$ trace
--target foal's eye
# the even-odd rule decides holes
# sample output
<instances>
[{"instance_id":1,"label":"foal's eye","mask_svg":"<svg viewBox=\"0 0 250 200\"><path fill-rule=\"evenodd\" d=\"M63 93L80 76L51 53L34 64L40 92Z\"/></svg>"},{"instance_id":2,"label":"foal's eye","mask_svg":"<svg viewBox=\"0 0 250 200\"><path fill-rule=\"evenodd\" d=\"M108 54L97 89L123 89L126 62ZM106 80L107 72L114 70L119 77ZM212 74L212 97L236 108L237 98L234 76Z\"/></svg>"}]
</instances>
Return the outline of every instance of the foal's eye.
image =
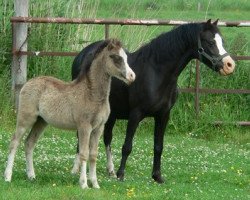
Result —
<instances>
[{"instance_id":1,"label":"foal's eye","mask_svg":"<svg viewBox=\"0 0 250 200\"><path fill-rule=\"evenodd\" d=\"M124 59L120 56L115 54L111 54L113 55L110 55L110 57L116 65L121 65L121 64L123 60Z\"/></svg>"}]
</instances>

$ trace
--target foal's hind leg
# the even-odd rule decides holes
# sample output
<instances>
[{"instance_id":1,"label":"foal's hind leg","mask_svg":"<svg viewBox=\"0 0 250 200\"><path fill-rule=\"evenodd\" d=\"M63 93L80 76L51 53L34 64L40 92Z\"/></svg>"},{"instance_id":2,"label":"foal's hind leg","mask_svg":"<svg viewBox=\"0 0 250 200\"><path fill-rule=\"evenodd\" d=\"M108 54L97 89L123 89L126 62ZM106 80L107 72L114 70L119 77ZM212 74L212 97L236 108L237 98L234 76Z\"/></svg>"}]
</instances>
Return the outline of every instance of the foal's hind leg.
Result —
<instances>
[{"instance_id":1,"label":"foal's hind leg","mask_svg":"<svg viewBox=\"0 0 250 200\"><path fill-rule=\"evenodd\" d=\"M104 129L104 125L101 125L100 127L94 130L91 134L90 138L90 142L89 147L90 147L89 158L89 172L90 180L92 184L93 188L100 188L97 180L96 169L96 163L98 152L98 146L100 137L102 134Z\"/></svg>"},{"instance_id":2,"label":"foal's hind leg","mask_svg":"<svg viewBox=\"0 0 250 200\"><path fill-rule=\"evenodd\" d=\"M14 134L10 143L9 149L9 153L8 157L7 164L4 175L5 177L5 181L10 182L11 180L13 168L14 160L17 149L20 143L20 141L24 135L32 126L36 120L36 116L33 116L29 115L29 117L27 117L28 115L23 114L25 115L20 114L18 117L17 125L15 134Z\"/></svg>"},{"instance_id":3,"label":"foal's hind leg","mask_svg":"<svg viewBox=\"0 0 250 200\"><path fill-rule=\"evenodd\" d=\"M79 141L78 130L77 133L77 150L76 157L75 158L73 167L71 171L72 174L77 174L79 172L80 164L79 149Z\"/></svg>"},{"instance_id":4,"label":"foal's hind leg","mask_svg":"<svg viewBox=\"0 0 250 200\"><path fill-rule=\"evenodd\" d=\"M26 164L26 172L29 179L34 179L35 177L35 175L33 163L33 152L35 145L42 133L47 124L41 117L38 117L37 120L33 126L27 138L26 137L25 146Z\"/></svg>"}]
</instances>

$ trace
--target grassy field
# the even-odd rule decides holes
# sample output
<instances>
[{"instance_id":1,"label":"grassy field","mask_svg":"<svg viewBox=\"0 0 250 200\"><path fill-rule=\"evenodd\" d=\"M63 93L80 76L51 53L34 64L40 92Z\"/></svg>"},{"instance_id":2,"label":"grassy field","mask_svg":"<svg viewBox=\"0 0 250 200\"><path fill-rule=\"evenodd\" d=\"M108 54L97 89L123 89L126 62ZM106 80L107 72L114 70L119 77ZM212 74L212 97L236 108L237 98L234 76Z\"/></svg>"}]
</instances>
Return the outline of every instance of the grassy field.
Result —
<instances>
[{"instance_id":1,"label":"grassy field","mask_svg":"<svg viewBox=\"0 0 250 200\"><path fill-rule=\"evenodd\" d=\"M240 200L249 199L250 170L249 166L250 160L249 144L239 144L229 141L226 142L221 139L214 141L210 141L196 138L194 134L188 133L184 136L175 134L167 135L165 139L162 166L163 174L167 182L159 186L150 179L153 150L152 134L146 134L143 132L152 132L152 128L149 122L144 122L139 129L134 142L134 150L127 163L126 174L124 182L120 182L108 176L106 172L106 159L103 142L100 144L97 168L97 172L101 189L97 190L91 189L82 191L78 183L79 176L72 176L70 172L73 162L75 150L75 139L74 134L50 128L45 132L45 136L40 141L34 154L36 175L36 181L30 181L26 178L25 171L25 164L23 147L23 143L17 155L13 174L13 179L11 183L4 183L3 177L0 178L0 198L8 200L13 199L105 199L208 199L238 199ZM124 124L120 121L119 128L115 128L115 133L113 147L115 166L118 167L120 156L120 148L122 144L121 136L125 129ZM1 149L0 162L4 164L7 153L7 149L10 134L0 130L1 136L0 145ZM4 171L4 165L0 165L0 170Z\"/></svg>"},{"instance_id":2,"label":"grassy field","mask_svg":"<svg viewBox=\"0 0 250 200\"><path fill-rule=\"evenodd\" d=\"M82 191L78 184L78 176L71 176L70 171L73 163L76 139L73 133L52 128L48 128L35 151L35 167L37 175L36 181L32 182L26 179L23 143L18 153L13 174L13 181L9 184L5 183L1 175L0 180L0 199L126 199L238 199L242 200L250 198L250 131L248 127L239 127L230 124L216 127L212 125L213 121L220 120L230 123L236 121L250 121L250 95L201 95L201 100L199 120L196 120L194 109L194 96L190 94L181 94L172 112L164 143L164 151L162 161L162 171L167 183L160 185L154 183L150 177L152 165L153 145L153 119L146 119L140 125L135 138L133 151L128 161L126 170L125 181L121 182L107 176L105 168L106 164L103 144L101 140L97 167L101 190L93 189ZM41 1L30 0L30 16L43 17L127 18L160 19L169 19L192 20L219 19L227 21L250 20L250 2L246 0L201 0L199 12L197 1L193 0L125 0L89 0L81 1L67 0ZM0 172L4 172L10 138L15 128L16 112L11 101L11 80L10 76L11 56L11 25L8 20L13 14L13 2L8 0L0 0L1 37L0 58ZM104 38L104 27L91 25L67 25L31 24L29 28L29 50L58 51L80 51L83 47L92 42ZM235 73L229 77L222 77L216 74L203 65L201 69L201 87L208 88L250 88L249 61L237 61L237 67ZM28 78L40 75L52 75L64 80L70 80L70 74L73 57L28 57ZM170 30L171 26L152 26L148 27L136 26L111 26L110 36L121 38L126 48L132 51L161 33ZM250 28L226 28L221 28L228 51L234 55L250 55ZM113 149L116 170L119 165L122 145L124 137L126 122L121 120L115 127ZM195 65L192 61L179 77L178 83L179 87L193 87L195 78Z\"/></svg>"}]
</instances>

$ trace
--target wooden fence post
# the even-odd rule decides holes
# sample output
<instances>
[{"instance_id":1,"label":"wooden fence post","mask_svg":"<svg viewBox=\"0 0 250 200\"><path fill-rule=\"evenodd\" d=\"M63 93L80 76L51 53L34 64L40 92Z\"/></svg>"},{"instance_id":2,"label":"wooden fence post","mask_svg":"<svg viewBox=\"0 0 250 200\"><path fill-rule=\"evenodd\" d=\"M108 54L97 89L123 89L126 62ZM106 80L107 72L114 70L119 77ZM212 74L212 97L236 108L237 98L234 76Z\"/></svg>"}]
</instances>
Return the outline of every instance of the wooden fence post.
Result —
<instances>
[{"instance_id":1,"label":"wooden fence post","mask_svg":"<svg viewBox=\"0 0 250 200\"><path fill-rule=\"evenodd\" d=\"M195 90L195 107L196 115L197 119L199 117L200 107L199 97L200 97L199 91L200 87L200 64L199 60L196 60L196 75Z\"/></svg>"},{"instance_id":2,"label":"wooden fence post","mask_svg":"<svg viewBox=\"0 0 250 200\"><path fill-rule=\"evenodd\" d=\"M21 88L26 81L27 79L27 56L25 55L19 55L13 54L12 65L12 95L16 110L18 107L18 103L19 95ZM13 33L13 46L12 48L13 52L18 51L27 51L27 39L28 27L27 23L13 23L12 29ZM28 8L29 0L15 0L14 3L15 16L27 17L28 15Z\"/></svg>"}]
</instances>

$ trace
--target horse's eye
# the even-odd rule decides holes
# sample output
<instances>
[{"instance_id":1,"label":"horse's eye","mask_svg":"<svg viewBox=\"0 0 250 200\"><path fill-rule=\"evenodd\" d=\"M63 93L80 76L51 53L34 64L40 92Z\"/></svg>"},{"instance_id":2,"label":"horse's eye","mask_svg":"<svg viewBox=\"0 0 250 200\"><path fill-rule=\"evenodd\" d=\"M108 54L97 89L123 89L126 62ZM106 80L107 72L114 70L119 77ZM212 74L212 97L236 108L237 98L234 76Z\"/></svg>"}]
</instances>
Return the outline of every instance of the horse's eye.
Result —
<instances>
[{"instance_id":1,"label":"horse's eye","mask_svg":"<svg viewBox=\"0 0 250 200\"><path fill-rule=\"evenodd\" d=\"M121 64L123 60L124 59L120 56L115 54L110 55L110 59L111 57L113 61L116 65L121 65Z\"/></svg>"},{"instance_id":2,"label":"horse's eye","mask_svg":"<svg viewBox=\"0 0 250 200\"><path fill-rule=\"evenodd\" d=\"M207 41L208 45L211 47L212 47L216 44L215 41Z\"/></svg>"}]
</instances>

